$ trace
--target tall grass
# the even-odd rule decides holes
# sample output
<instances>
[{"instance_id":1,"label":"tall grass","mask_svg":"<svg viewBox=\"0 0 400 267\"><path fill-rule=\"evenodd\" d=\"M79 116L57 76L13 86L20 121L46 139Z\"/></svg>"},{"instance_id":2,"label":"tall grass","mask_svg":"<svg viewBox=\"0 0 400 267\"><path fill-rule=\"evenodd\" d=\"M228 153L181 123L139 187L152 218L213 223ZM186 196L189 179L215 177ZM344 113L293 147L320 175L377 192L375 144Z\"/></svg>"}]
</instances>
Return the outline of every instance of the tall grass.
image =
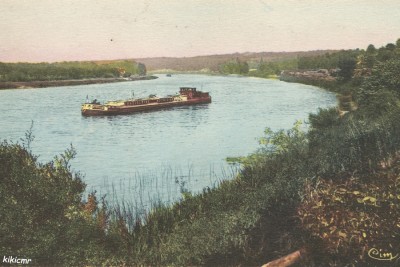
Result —
<instances>
[{"instance_id":1,"label":"tall grass","mask_svg":"<svg viewBox=\"0 0 400 267\"><path fill-rule=\"evenodd\" d=\"M151 210L155 210L161 206L171 206L189 195L201 193L203 188L198 185L200 180L201 184L207 184L204 188L211 189L218 187L222 181L229 180L236 176L238 172L238 166L231 166L228 168L222 165L219 172L216 172L213 166L210 166L208 173L200 172L196 172L196 167L190 165L184 170L181 168L173 168L169 166L163 166L155 170L144 172L137 171L130 177L116 181L111 181L105 178L101 187L91 187L87 192L92 192L97 191L98 196L103 196L109 208L113 209L118 214L123 214L131 230L135 226L138 220L142 221Z\"/></svg>"}]
</instances>

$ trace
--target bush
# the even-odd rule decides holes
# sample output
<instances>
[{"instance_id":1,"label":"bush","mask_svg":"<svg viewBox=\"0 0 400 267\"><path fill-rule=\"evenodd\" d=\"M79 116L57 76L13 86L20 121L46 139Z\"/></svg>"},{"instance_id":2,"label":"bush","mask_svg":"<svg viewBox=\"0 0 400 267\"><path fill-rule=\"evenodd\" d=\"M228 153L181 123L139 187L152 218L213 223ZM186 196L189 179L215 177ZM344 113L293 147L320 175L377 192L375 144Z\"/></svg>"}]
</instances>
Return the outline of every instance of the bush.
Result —
<instances>
[{"instance_id":1,"label":"bush","mask_svg":"<svg viewBox=\"0 0 400 267\"><path fill-rule=\"evenodd\" d=\"M104 211L98 204L94 194L89 195L88 202L84 202L82 198L85 187L79 174L71 172L69 163L76 153L72 146L59 156L55 157L53 161L46 163L39 163L36 156L32 155L29 148L31 134L27 134L27 141L23 145L10 143L3 141L0 145L0 212L1 216L0 227L0 250L4 255L21 256L32 259L32 263L43 266L54 265L74 266L87 264L94 265L99 265L111 257L110 250L105 244L110 237L100 219Z\"/></svg>"}]
</instances>

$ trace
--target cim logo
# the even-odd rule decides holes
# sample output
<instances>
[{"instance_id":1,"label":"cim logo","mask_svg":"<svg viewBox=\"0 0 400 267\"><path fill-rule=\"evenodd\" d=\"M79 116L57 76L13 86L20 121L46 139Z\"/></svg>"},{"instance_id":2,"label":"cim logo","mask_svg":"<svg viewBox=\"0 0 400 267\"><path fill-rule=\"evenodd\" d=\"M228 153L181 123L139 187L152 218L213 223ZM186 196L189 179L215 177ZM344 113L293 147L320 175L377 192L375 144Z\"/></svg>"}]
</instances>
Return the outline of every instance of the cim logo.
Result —
<instances>
[{"instance_id":1,"label":"cim logo","mask_svg":"<svg viewBox=\"0 0 400 267\"><path fill-rule=\"evenodd\" d=\"M373 259L375 260L384 261L391 261L396 260L399 256L399 254L395 254L392 252L387 251L380 249L375 248L371 248L368 252L368 256Z\"/></svg>"},{"instance_id":2,"label":"cim logo","mask_svg":"<svg viewBox=\"0 0 400 267\"><path fill-rule=\"evenodd\" d=\"M32 260L30 259L21 258L10 256L6 257L8 256L3 256L3 263L14 264L27 264L31 263Z\"/></svg>"}]
</instances>

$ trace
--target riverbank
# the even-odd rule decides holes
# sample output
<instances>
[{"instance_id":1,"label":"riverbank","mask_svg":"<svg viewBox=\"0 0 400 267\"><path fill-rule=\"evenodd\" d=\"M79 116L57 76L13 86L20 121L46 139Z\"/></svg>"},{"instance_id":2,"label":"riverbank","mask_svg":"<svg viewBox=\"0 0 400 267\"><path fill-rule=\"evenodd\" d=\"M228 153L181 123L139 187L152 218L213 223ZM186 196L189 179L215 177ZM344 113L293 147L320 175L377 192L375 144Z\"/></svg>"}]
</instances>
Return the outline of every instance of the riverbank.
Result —
<instances>
[{"instance_id":1,"label":"riverbank","mask_svg":"<svg viewBox=\"0 0 400 267\"><path fill-rule=\"evenodd\" d=\"M172 204L157 202L148 213L137 208L144 198L140 190L132 192L139 200L115 205L105 201L116 199L110 191L105 199L102 194L91 194L83 199L84 187L79 187L79 183L70 181L74 174L69 174L68 163L75 153L72 148L54 162L36 167L34 157L21 146L0 145L0 158L10 160L2 161L5 180L0 210L5 219L1 223L5 230L4 244L16 243L19 247L7 246L3 250L12 255L16 249L22 254L34 260L36 265L123 265L134 266L138 265L183 266L193 265L216 266L251 265L257 266L285 255L307 255L300 264L312 266L349 265L357 261L368 265L368 247L377 247L374 240L386 240L383 245L398 248L398 235L391 236L399 210L394 199L399 166L382 170L382 159L389 158L400 143L397 133L400 123L396 106L390 103L392 110L371 101L349 116L339 117L335 109L320 110L318 114L310 115L310 132L302 132L300 123L290 130L274 132L268 128L260 140L260 149L242 160L242 169L237 177L205 187L201 192L193 191L184 176L171 175L179 187L180 199ZM234 80L225 87L226 93L216 89L213 94L225 97L219 107L225 103L238 107L232 100L244 101L240 93L253 98L249 102L257 113L246 115L241 109L233 116L260 118L270 126L273 120L258 114L270 114L260 108L270 106L266 101L271 100L276 102L277 96L260 98L260 94L250 94L241 88L249 87L249 80L232 78ZM109 163L118 155L117 160L128 157L134 162L133 154L121 156L126 146L117 147L125 138L118 138L116 129L120 120L113 120L113 127L103 127L97 134L104 134L104 140L112 135L116 143L102 142L102 146L108 153L96 153L96 161L100 162L103 155ZM42 112L35 112L38 121L50 121L49 127L41 124L41 128L57 129L63 133L72 130L75 136L85 136L78 132L81 128L87 133L87 127L70 128L78 121L68 121L72 116L65 116L61 119L51 118ZM54 107L61 107L65 98L74 103L79 96L72 90L61 90L56 97L47 96ZM214 145L209 143L208 147L218 147L223 139L241 140L230 135L234 127L228 127L229 132L216 131L216 127L211 125L209 129L201 132L218 132ZM142 124L150 120L145 120L135 131L135 150L142 151L138 157L149 160L138 143L140 129L147 138L150 128ZM192 131L181 135L182 143L189 143L199 128L169 127ZM39 93L50 94L52 90L37 90L29 99L33 106L42 97ZM38 137L35 141L35 147L51 146L51 138ZM229 122L227 109L223 109L215 121L219 126L222 116ZM96 124L104 120L78 120L100 130ZM259 85L260 92L271 91L271 86L257 82L253 86ZM348 217L368 224L351 224L340 219ZM180 84L185 81L180 77L176 79L159 79L163 85L166 80ZM228 84L226 77L213 81L208 84ZM158 136L165 139L165 133L151 136L152 144L162 144L154 139ZM43 217L46 224L38 223L28 227L22 222L31 221L41 222ZM98 168L102 175L114 165L119 168L119 164L111 164L106 168ZM233 124L245 129L250 126L235 120ZM156 115L148 126L162 125L156 121ZM13 123L19 119L12 116L12 132L17 130ZM289 90L278 104L294 93ZM75 139L74 144L82 151L91 151L80 146ZM143 87L154 88L154 83L143 83ZM150 186L167 183L147 181ZM139 188L125 184L120 182L120 187ZM196 138L196 143L203 145L208 143ZM311 107L313 101L300 101ZM211 108L207 113L207 123L211 117ZM176 116L173 120L180 117L187 124L187 117ZM50 235L52 250L47 248ZM371 113L379 108L386 112ZM196 77L190 76L187 81L193 82ZM32 107L21 111L32 113ZM119 200L129 194L118 194ZM25 201L28 194L34 201ZM200 158L213 156L208 152ZM254 105L258 98L262 105ZM47 108L43 99L39 104ZM167 147L159 151L173 151ZM188 156L179 154L187 162ZM16 209L22 216L15 216ZM111 146L119 152L110 151ZM238 90L231 89L234 83ZM39 197L50 195L45 200ZM290 99L291 106L297 105ZM15 198L15 203L7 200ZM196 119L194 125L200 125ZM65 135L70 141L71 135ZM386 166L393 162L388 160Z\"/></svg>"},{"instance_id":2,"label":"riverbank","mask_svg":"<svg viewBox=\"0 0 400 267\"><path fill-rule=\"evenodd\" d=\"M337 91L334 89L338 86L337 75L338 70L336 69L329 70L325 69L320 69L316 70L283 70L278 78L282 81L294 83L299 83L316 86L324 88L331 91Z\"/></svg>"},{"instance_id":3,"label":"riverbank","mask_svg":"<svg viewBox=\"0 0 400 267\"><path fill-rule=\"evenodd\" d=\"M89 79L69 80L60 80L40 81L18 82L0 82L0 90L5 89L19 89L38 88L68 86L96 84L110 83L121 82L133 81L142 80L149 80L156 79L159 77L152 75L148 76L141 76L129 78L93 78Z\"/></svg>"}]
</instances>

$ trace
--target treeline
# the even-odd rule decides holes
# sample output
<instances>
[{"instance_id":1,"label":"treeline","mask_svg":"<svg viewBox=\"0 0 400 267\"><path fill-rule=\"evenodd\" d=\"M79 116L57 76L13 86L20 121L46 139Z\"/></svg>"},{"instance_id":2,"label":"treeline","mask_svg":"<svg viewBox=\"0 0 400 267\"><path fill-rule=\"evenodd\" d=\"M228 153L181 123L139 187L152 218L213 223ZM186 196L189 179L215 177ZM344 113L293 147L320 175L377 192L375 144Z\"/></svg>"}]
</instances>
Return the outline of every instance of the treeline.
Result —
<instances>
[{"instance_id":1,"label":"treeline","mask_svg":"<svg viewBox=\"0 0 400 267\"><path fill-rule=\"evenodd\" d=\"M247 62L238 60L240 59L231 60L220 65L219 70L221 74L236 74L267 78L271 76L278 75L284 70L300 70L323 69L334 69L338 68L348 72L347 69L353 70L356 66L358 56L363 52L359 50L344 50L338 52L322 54L318 56L298 57L293 59L277 61L266 61L262 58L257 61L251 61Z\"/></svg>"},{"instance_id":2,"label":"treeline","mask_svg":"<svg viewBox=\"0 0 400 267\"><path fill-rule=\"evenodd\" d=\"M395 256L400 250L400 164L399 158L400 142L400 79L400 57L394 53L391 58L373 63L370 75L364 76L359 86L354 86L352 92L358 108L344 114L335 108L323 109L309 116L308 131L303 130L300 122L291 129L274 132L267 128L260 140L260 148L250 156L232 160L242 165L242 172L232 180L221 182L216 188L207 188L195 195L182 188L182 200L170 206L158 204L144 216L139 216L125 203L115 206L108 204L106 199L93 193L83 199L84 186L79 175L71 171L69 164L75 154L73 147L47 164L38 163L37 158L30 152L31 134L28 133L23 144L0 143L0 233L0 250L5 255L22 255L33 260L36 265L93 266L107 265L120 266L190 266L194 265L217 266L237 265L257 266L300 249L307 254L300 266L378 266L389 254L379 254L380 250Z\"/></svg>"},{"instance_id":3,"label":"treeline","mask_svg":"<svg viewBox=\"0 0 400 267\"><path fill-rule=\"evenodd\" d=\"M247 62L237 58L219 65L219 72L222 74L234 74L266 78L273 76L279 75L282 70L287 69L293 69L297 68L297 59L288 59L273 61L266 61L262 58L258 61L251 60Z\"/></svg>"},{"instance_id":4,"label":"treeline","mask_svg":"<svg viewBox=\"0 0 400 267\"><path fill-rule=\"evenodd\" d=\"M224 74L235 74L244 75L248 74L249 70L249 66L247 62L243 61L242 62L239 58L235 58L237 59L232 60L220 65L219 68L220 68L219 71Z\"/></svg>"},{"instance_id":5,"label":"treeline","mask_svg":"<svg viewBox=\"0 0 400 267\"><path fill-rule=\"evenodd\" d=\"M256 68L255 66L258 64L261 58L266 62L275 62L288 61L299 57L308 56L319 55L335 51L333 50L317 50L315 51L291 52L253 52L239 53L225 54L201 56L178 58L163 57L155 58L145 58L135 59L136 61L144 63L146 66L148 71L154 72L167 71L173 72L210 73L220 73L221 69L221 65L234 60L238 58L241 62L248 62L250 70Z\"/></svg>"},{"instance_id":6,"label":"treeline","mask_svg":"<svg viewBox=\"0 0 400 267\"><path fill-rule=\"evenodd\" d=\"M119 61L93 62L68 62L46 63L0 63L0 82L17 82L40 81L67 80L78 79L101 78L107 78L128 77L132 75L146 75L146 68L144 64L128 60L121 60Z\"/></svg>"},{"instance_id":7,"label":"treeline","mask_svg":"<svg viewBox=\"0 0 400 267\"><path fill-rule=\"evenodd\" d=\"M328 53L314 57L302 57L298 59L298 69L332 69L337 68L347 60L354 60L355 63L357 58L362 52L359 48L354 50L343 50L338 52L332 53Z\"/></svg>"},{"instance_id":8,"label":"treeline","mask_svg":"<svg viewBox=\"0 0 400 267\"><path fill-rule=\"evenodd\" d=\"M335 70L339 81L348 81L354 76L359 77L369 73L372 67L378 62L383 62L389 60L394 57L398 56L400 49L400 39L395 43L391 43L377 49L373 44L369 45L366 50L361 49L347 50L343 50L331 53L327 53L315 56L299 56L295 58L283 60L265 61L262 57L257 61L253 60L249 61L242 61L238 59L227 61L219 66L220 73L225 74L236 74L267 78L275 75L279 75L284 70L316 70L320 69Z\"/></svg>"}]
</instances>

